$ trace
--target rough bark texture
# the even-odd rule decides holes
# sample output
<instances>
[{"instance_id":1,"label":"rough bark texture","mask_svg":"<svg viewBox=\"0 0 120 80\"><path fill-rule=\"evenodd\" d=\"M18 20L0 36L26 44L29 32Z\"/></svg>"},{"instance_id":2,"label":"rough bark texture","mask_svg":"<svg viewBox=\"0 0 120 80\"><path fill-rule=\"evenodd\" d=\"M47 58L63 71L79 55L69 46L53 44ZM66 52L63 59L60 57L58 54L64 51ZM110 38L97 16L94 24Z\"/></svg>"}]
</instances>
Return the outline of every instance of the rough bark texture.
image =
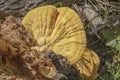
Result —
<instances>
[{"instance_id":1,"label":"rough bark texture","mask_svg":"<svg viewBox=\"0 0 120 80\"><path fill-rule=\"evenodd\" d=\"M16 19L11 16L7 18L6 18L4 22L4 20L0 20L0 80L5 80L3 79L12 80L79 80L81 79L79 73L79 71L72 66L70 64L65 57L61 56L62 55L57 55L52 51L48 51L47 53L43 54L38 51L34 50L31 49L31 47L36 45L36 42L33 36L26 30L24 28L21 24L21 23L20 19ZM51 65L53 65L55 70L55 75L51 78L53 79L48 78L41 73L42 68L46 69L46 67L51 67Z\"/></svg>"},{"instance_id":2,"label":"rough bark texture","mask_svg":"<svg viewBox=\"0 0 120 80\"><path fill-rule=\"evenodd\" d=\"M38 6L43 3L43 0L0 0L0 11L6 11L4 12L8 15L14 15L18 16L25 15L25 13L34 8Z\"/></svg>"},{"instance_id":3,"label":"rough bark texture","mask_svg":"<svg viewBox=\"0 0 120 80\"><path fill-rule=\"evenodd\" d=\"M72 66L70 64L65 57L62 56L58 54L57 56L53 51L48 51L45 55L48 59L50 61L53 63L56 69L56 73L55 80L81 80L81 78L78 70Z\"/></svg>"}]
</instances>

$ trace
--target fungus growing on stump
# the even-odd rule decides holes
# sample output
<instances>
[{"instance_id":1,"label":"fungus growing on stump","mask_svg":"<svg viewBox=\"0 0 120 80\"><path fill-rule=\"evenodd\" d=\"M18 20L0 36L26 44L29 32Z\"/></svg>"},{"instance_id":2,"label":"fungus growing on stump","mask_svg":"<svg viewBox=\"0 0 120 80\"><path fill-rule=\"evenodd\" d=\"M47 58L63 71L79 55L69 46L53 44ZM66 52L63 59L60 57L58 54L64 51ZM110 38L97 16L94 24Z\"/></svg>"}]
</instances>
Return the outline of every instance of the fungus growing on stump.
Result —
<instances>
[{"instance_id":1,"label":"fungus growing on stump","mask_svg":"<svg viewBox=\"0 0 120 80\"><path fill-rule=\"evenodd\" d=\"M8 67L7 68L19 73L20 72L25 76L29 79L22 79L25 80L34 80L32 79L39 80L43 79L48 80L81 80L80 76L81 76L83 80L95 80L98 74L97 75L97 70L100 62L98 56L91 50L86 48L86 36L84 28L82 22L79 17L74 10L71 9L67 7L63 7L57 8L54 6L48 5L50 6L45 6L36 8L32 10L23 18L22 22L23 26L22 27L21 22L17 22L17 20L12 17L10 17L4 22L0 24L0 42L4 44L0 44L0 64L5 64L3 65Z\"/></svg>"},{"instance_id":2,"label":"fungus growing on stump","mask_svg":"<svg viewBox=\"0 0 120 80\"><path fill-rule=\"evenodd\" d=\"M32 47L32 49L35 49L43 53L45 53L50 50L52 50L57 54L59 54L67 58L71 65L73 65L78 69L80 70L80 74L83 80L87 80L92 79L90 80L95 80L97 76L97 71L100 61L99 62L99 57L92 51L86 48L86 36L84 28L82 22L79 17L74 10L71 9L67 7L63 7L57 8L54 6L48 5L50 6L45 6L36 8L27 13L22 22L22 23L27 30L32 33L37 42L37 46ZM47 72L50 73L51 73L51 71Z\"/></svg>"},{"instance_id":3,"label":"fungus growing on stump","mask_svg":"<svg viewBox=\"0 0 120 80\"><path fill-rule=\"evenodd\" d=\"M37 41L38 45L33 48L35 48L40 51L44 53L48 51L49 50L53 50L56 54L60 54L66 57L71 64L75 64L80 58L83 54L86 47L86 37L84 28L82 22L79 17L76 13L76 12L71 9L67 7L63 7L57 8L54 6L42 6L44 7L39 7L34 9L29 12L28 13L24 18L22 22L22 23L26 29L27 28L30 32L32 32L34 37Z\"/></svg>"}]
</instances>

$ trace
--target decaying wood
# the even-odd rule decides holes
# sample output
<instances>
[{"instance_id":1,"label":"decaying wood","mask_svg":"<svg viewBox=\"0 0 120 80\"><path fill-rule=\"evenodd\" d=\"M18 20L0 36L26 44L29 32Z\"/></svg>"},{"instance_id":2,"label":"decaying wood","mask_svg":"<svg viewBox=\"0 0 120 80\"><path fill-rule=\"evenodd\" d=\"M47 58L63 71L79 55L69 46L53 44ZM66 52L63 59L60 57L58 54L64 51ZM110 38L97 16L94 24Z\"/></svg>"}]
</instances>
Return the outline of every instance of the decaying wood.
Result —
<instances>
[{"instance_id":1,"label":"decaying wood","mask_svg":"<svg viewBox=\"0 0 120 80\"><path fill-rule=\"evenodd\" d=\"M6 20L0 20L0 80L6 79L9 80L79 80L81 79L78 70L72 66L70 64L65 57L61 56L62 55L57 55L52 51L48 51L47 53L43 54L38 51L31 49L31 47L36 45L36 42L31 34L25 29L24 28L21 24L20 19L16 19L11 16L11 17L6 18ZM50 66L50 68L52 64L55 68L55 74L52 79L49 78L43 75L41 72L42 67L46 68L46 66ZM48 65L43 65L46 64Z\"/></svg>"}]
</instances>

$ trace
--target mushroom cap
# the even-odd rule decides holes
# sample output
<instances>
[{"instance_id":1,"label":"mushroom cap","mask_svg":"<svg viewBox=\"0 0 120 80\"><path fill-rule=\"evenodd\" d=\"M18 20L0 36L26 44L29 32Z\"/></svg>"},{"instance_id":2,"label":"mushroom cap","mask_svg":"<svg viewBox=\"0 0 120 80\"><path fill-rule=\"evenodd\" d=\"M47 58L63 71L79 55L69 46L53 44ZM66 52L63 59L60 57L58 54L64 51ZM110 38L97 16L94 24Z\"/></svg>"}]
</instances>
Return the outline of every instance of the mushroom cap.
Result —
<instances>
[{"instance_id":1,"label":"mushroom cap","mask_svg":"<svg viewBox=\"0 0 120 80\"><path fill-rule=\"evenodd\" d=\"M45 53L49 50L53 50L56 54L60 54L66 57L71 64L73 64L77 62L79 60L83 53L86 47L86 37L84 28L82 22L79 17L74 10L71 9L67 7L63 7L57 8L54 6L49 5L47 6L39 7L34 9L29 12L28 13L24 18L22 22L22 23L26 29L27 28L30 32L32 32L34 37L37 41L38 45L34 47L36 49L44 53Z\"/></svg>"},{"instance_id":2,"label":"mushroom cap","mask_svg":"<svg viewBox=\"0 0 120 80\"><path fill-rule=\"evenodd\" d=\"M100 64L100 60L97 54L93 51L89 49L86 49L80 60L74 65L79 71L80 69L80 74L83 79L84 80L95 80L97 78L98 74L97 72L99 64Z\"/></svg>"}]
</instances>

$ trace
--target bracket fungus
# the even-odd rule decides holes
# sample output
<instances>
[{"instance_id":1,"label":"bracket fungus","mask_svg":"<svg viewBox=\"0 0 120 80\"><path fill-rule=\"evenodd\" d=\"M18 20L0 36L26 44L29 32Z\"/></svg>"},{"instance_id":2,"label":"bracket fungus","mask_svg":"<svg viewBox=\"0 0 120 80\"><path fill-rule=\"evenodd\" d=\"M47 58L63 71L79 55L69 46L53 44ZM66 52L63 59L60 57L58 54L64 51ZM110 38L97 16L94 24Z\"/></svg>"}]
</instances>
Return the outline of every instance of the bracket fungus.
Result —
<instances>
[{"instance_id":1,"label":"bracket fungus","mask_svg":"<svg viewBox=\"0 0 120 80\"><path fill-rule=\"evenodd\" d=\"M39 7L34 9L29 12L28 13L24 18L22 22L22 23L26 29L27 28L30 32L32 32L34 36L38 43L38 46L34 47L35 48L44 53L48 51L49 50L53 50L55 53L60 54L66 57L71 64L73 64L79 60L83 53L85 49L86 45L86 37L84 28L82 22L79 17L76 13L76 12L71 9L67 7L63 7L57 8L54 6L42 6L44 7Z\"/></svg>"},{"instance_id":2,"label":"bracket fungus","mask_svg":"<svg viewBox=\"0 0 120 80\"><path fill-rule=\"evenodd\" d=\"M86 48L86 36L84 28L82 22L79 17L75 11L67 7L63 7L57 8L54 6L49 5L47 6L39 7L32 10L25 16L22 22L23 26L30 32L32 33L37 42L37 46L32 47L32 49L36 49L41 52L44 53L45 53L50 50L52 50L57 54L59 54L67 58L71 65L73 65L78 69L80 70L80 74L83 79L84 80L95 80L95 79L97 76L97 71L100 61L99 62L99 57L91 50ZM47 74L46 72L45 74Z\"/></svg>"},{"instance_id":3,"label":"bracket fungus","mask_svg":"<svg viewBox=\"0 0 120 80\"><path fill-rule=\"evenodd\" d=\"M89 49L86 49L80 60L74 65L76 68L80 70L80 74L83 80L95 80L97 78L98 74L97 73L98 67L100 63L100 62L99 58L95 52Z\"/></svg>"}]
</instances>

